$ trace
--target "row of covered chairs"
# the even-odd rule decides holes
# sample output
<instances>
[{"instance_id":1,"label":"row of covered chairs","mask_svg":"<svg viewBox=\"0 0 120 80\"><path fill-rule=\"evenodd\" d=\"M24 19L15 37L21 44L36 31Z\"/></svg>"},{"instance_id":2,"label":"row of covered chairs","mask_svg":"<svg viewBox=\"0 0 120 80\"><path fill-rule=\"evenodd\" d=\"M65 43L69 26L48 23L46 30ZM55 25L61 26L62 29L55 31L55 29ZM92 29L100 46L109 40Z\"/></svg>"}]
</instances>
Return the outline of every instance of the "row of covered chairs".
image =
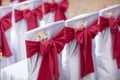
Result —
<instances>
[{"instance_id":1,"label":"row of covered chairs","mask_svg":"<svg viewBox=\"0 0 120 80\"><path fill-rule=\"evenodd\" d=\"M42 26L28 31L24 34L21 36L24 36L23 42L24 42L22 49L24 48L26 54L27 60L25 60L2 69L1 72L1 79L4 80L57 80L120 80L120 75L119 77L120 71L119 72L120 64L120 48L120 41L119 43L120 37L120 32L119 28L120 24L120 5L114 5L116 6L112 6L105 9L100 10L100 12L94 12L80 15L65 21L61 21L53 22L53 21L46 25L43 21L44 25L40 25ZM21 27L25 27L25 23L24 22ZM18 39L14 39L14 43ZM48 16L46 20L50 21L52 20L48 20ZM20 50L20 47L16 49ZM17 25L20 26L19 22ZM17 34L19 30L17 32L14 28ZM42 21L38 21L40 22L42 23Z\"/></svg>"},{"instance_id":2,"label":"row of covered chairs","mask_svg":"<svg viewBox=\"0 0 120 80\"><path fill-rule=\"evenodd\" d=\"M42 25L43 25L56 21L61 20L65 20L66 18L66 11L68 7L68 1L66 0L57 0L53 2L53 0L49 1L51 0L28 0L30 1L25 1L20 3L14 2L12 3L8 6L4 6L0 7L1 14L0 12L1 18L0 24L1 28L0 30L1 32L1 40L0 40L2 45L0 46L0 50L2 54L2 58L0 64L0 68L3 68L9 65L17 62L26 58L26 54L25 43L24 38L25 32L36 28Z\"/></svg>"}]
</instances>

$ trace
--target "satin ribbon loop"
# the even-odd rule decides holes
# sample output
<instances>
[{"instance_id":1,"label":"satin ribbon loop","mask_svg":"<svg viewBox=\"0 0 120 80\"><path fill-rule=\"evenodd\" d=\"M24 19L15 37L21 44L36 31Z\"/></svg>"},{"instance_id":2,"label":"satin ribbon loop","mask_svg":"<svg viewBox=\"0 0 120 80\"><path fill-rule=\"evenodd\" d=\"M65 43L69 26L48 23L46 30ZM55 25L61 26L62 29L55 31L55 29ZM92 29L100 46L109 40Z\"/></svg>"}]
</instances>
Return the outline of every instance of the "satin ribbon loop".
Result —
<instances>
[{"instance_id":1,"label":"satin ribbon loop","mask_svg":"<svg viewBox=\"0 0 120 80\"><path fill-rule=\"evenodd\" d=\"M69 27L65 27L65 38L66 36L65 42L68 43L72 40L74 39L74 29Z\"/></svg>"},{"instance_id":2,"label":"satin ribbon loop","mask_svg":"<svg viewBox=\"0 0 120 80\"><path fill-rule=\"evenodd\" d=\"M108 28L109 24L107 19L103 17L100 16L100 22L99 26L100 24L99 29L100 33L101 32L105 29Z\"/></svg>"}]
</instances>

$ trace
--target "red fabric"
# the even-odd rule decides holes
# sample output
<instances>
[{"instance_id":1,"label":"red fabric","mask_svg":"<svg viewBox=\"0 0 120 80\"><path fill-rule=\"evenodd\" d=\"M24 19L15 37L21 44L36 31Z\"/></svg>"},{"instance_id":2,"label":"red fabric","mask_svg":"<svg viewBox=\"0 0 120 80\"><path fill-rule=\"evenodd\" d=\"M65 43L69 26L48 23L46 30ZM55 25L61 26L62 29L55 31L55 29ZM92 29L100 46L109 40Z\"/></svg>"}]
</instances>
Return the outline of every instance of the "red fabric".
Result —
<instances>
[{"instance_id":1,"label":"red fabric","mask_svg":"<svg viewBox=\"0 0 120 80\"><path fill-rule=\"evenodd\" d=\"M28 30L31 30L38 27L37 15L39 19L42 19L43 15L42 10L42 6L39 6L39 7L31 11L28 9L22 11L20 10L16 10L15 8L15 22L17 22L23 19L24 18L27 22Z\"/></svg>"},{"instance_id":2,"label":"red fabric","mask_svg":"<svg viewBox=\"0 0 120 80\"><path fill-rule=\"evenodd\" d=\"M10 2L13 2L15 0L10 0Z\"/></svg>"},{"instance_id":3,"label":"red fabric","mask_svg":"<svg viewBox=\"0 0 120 80\"><path fill-rule=\"evenodd\" d=\"M55 17L54 21L62 20L66 20L65 12L67 11L69 3L68 4L68 0L63 0L62 2L58 4L59 3L49 3L45 2L44 4L44 8L45 14L46 14L50 12L55 12Z\"/></svg>"},{"instance_id":4,"label":"red fabric","mask_svg":"<svg viewBox=\"0 0 120 80\"><path fill-rule=\"evenodd\" d=\"M100 17L100 23L101 27L100 25L101 32L102 31L108 27L110 27L111 28L112 40L113 54L113 58L117 60L118 68L120 68L120 32L118 28L118 25L120 25L120 17L119 17L116 19L112 18L114 17L107 18L109 19L102 17ZM103 23L104 23L104 24L103 25Z\"/></svg>"},{"instance_id":5,"label":"red fabric","mask_svg":"<svg viewBox=\"0 0 120 80\"><path fill-rule=\"evenodd\" d=\"M0 52L2 48L2 32L0 28Z\"/></svg>"},{"instance_id":6,"label":"red fabric","mask_svg":"<svg viewBox=\"0 0 120 80\"><path fill-rule=\"evenodd\" d=\"M0 0L0 6L2 6L2 0Z\"/></svg>"},{"instance_id":7,"label":"red fabric","mask_svg":"<svg viewBox=\"0 0 120 80\"><path fill-rule=\"evenodd\" d=\"M0 40L1 42L0 47L2 51L2 55L6 57L10 57L12 54L10 50L9 46L6 39L5 32L6 31L10 28L11 28L12 25L11 22L12 13L11 12L6 15L1 19L0 20Z\"/></svg>"},{"instance_id":8,"label":"red fabric","mask_svg":"<svg viewBox=\"0 0 120 80\"><path fill-rule=\"evenodd\" d=\"M58 80L59 76L58 65L58 59L57 54L61 52L63 50L65 43L65 37L63 36L64 34L64 28L56 37L52 39L47 42L38 42L30 41L26 41L26 45L27 57L29 58L35 54L38 53L43 56L43 58L39 72L38 77L38 79L36 80L53 80L53 75L55 76L55 80Z\"/></svg>"},{"instance_id":9,"label":"red fabric","mask_svg":"<svg viewBox=\"0 0 120 80\"><path fill-rule=\"evenodd\" d=\"M67 37L66 41L67 39L66 43L67 43L75 38L80 45L80 64L81 68L80 66L81 70L80 68L81 73L81 77L83 77L90 73L94 72L94 69L92 57L92 40L98 32L98 25L96 25L97 23L96 21L94 24L87 28L80 29L78 28L73 28L75 29L68 27L66 27L66 39Z\"/></svg>"}]
</instances>

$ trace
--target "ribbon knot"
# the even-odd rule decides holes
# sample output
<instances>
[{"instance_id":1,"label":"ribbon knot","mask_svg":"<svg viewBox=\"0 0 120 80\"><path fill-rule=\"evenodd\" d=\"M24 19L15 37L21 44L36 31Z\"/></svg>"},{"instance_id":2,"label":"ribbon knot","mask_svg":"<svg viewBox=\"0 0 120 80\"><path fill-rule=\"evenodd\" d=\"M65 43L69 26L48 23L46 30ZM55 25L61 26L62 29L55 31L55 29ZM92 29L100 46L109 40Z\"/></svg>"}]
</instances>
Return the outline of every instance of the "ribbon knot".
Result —
<instances>
[{"instance_id":1,"label":"ribbon knot","mask_svg":"<svg viewBox=\"0 0 120 80\"><path fill-rule=\"evenodd\" d=\"M23 19L24 17L27 22L28 30L30 30L38 27L37 15L39 19L42 19L43 15L42 10L42 6L39 6L39 7L33 10L26 9L22 11L20 10L15 10L15 22L17 22Z\"/></svg>"},{"instance_id":2,"label":"ribbon knot","mask_svg":"<svg viewBox=\"0 0 120 80\"><path fill-rule=\"evenodd\" d=\"M25 18L29 18L29 16L32 16L30 15L34 13L28 9L25 10L23 10L23 17Z\"/></svg>"},{"instance_id":3,"label":"ribbon knot","mask_svg":"<svg viewBox=\"0 0 120 80\"><path fill-rule=\"evenodd\" d=\"M85 33L86 28L85 30L85 28L81 29L77 29L79 28L75 29L74 35L76 40L80 42L81 43L83 43L83 37ZM78 39L78 35L79 37L81 39Z\"/></svg>"},{"instance_id":4,"label":"ribbon knot","mask_svg":"<svg viewBox=\"0 0 120 80\"><path fill-rule=\"evenodd\" d=\"M64 0L60 3L54 3L56 2L52 3L49 3L45 2L44 4L44 8L45 14L49 13L50 12L54 12L55 10L55 17L54 21L62 20L66 20L65 12L67 11L69 3L68 4L68 0Z\"/></svg>"},{"instance_id":5,"label":"ribbon knot","mask_svg":"<svg viewBox=\"0 0 120 80\"><path fill-rule=\"evenodd\" d=\"M58 4L56 3L51 3L51 6L50 11L53 12L56 10L57 10L58 6Z\"/></svg>"},{"instance_id":6,"label":"ribbon knot","mask_svg":"<svg viewBox=\"0 0 120 80\"><path fill-rule=\"evenodd\" d=\"M49 52L49 50L53 48L53 44L55 44L51 41L53 40L46 42L40 42L40 46L41 44L40 49L40 53L43 57L44 56Z\"/></svg>"}]
</instances>

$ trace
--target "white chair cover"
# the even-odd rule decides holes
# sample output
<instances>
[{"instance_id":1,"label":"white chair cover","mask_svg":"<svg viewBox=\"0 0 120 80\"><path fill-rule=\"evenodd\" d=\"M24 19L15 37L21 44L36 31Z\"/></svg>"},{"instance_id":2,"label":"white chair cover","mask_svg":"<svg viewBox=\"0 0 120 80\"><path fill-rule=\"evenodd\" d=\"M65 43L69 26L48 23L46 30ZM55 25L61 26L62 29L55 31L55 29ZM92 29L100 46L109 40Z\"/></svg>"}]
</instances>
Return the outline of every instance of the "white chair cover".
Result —
<instances>
[{"instance_id":1,"label":"white chair cover","mask_svg":"<svg viewBox=\"0 0 120 80\"><path fill-rule=\"evenodd\" d=\"M99 32L97 36L95 37L97 37L95 41L96 41L96 52L95 50L97 61L97 70L98 80L110 80L108 79L113 80L120 80L120 76L119 76L117 67L116 60L113 60L112 51L112 41L110 28L109 27L107 28L101 32ZM118 5L114 5L116 6L109 7L100 11L100 16L107 18L107 13L110 12L114 13L115 16L113 17L117 17L118 16L117 13L117 9Z\"/></svg>"},{"instance_id":2,"label":"white chair cover","mask_svg":"<svg viewBox=\"0 0 120 80\"><path fill-rule=\"evenodd\" d=\"M80 46L75 39L71 41L67 44L66 45L63 51L62 60L63 58L62 67L63 65L63 70L64 80L97 80L96 77L96 72L90 74L82 78L80 76L80 60L78 56L80 56ZM67 27L76 28L77 26L77 22L78 22L80 21L85 23L85 26L89 26L90 25L97 20L98 16L98 14L96 11L95 13L91 13L85 14L75 17L71 19L66 20L66 23L65 23ZM92 41L92 51L93 55L92 53L93 58L93 62L95 71L96 71L96 66L95 62L96 64L95 60L96 61L95 57L95 53L94 49L95 51L95 47L94 38Z\"/></svg>"},{"instance_id":3,"label":"white chair cover","mask_svg":"<svg viewBox=\"0 0 120 80\"><path fill-rule=\"evenodd\" d=\"M0 69L5 67L13 63L14 63L14 54L10 57L5 57L3 56L1 61L0 64ZM0 14L0 18L2 18L9 13L12 12L12 7L8 6L4 7L0 7L0 12L1 10ZM11 36L10 38L11 34L11 28L9 28L5 33L5 35L10 49L12 53L13 51L13 47L11 43ZM11 25L11 27L12 27L12 26Z\"/></svg>"},{"instance_id":4,"label":"white chair cover","mask_svg":"<svg viewBox=\"0 0 120 80\"><path fill-rule=\"evenodd\" d=\"M1 70L1 79L0 80L28 80L28 70L27 59L23 60L19 62L4 68ZM34 78L34 80L35 80L35 79Z\"/></svg>"},{"instance_id":5,"label":"white chair cover","mask_svg":"<svg viewBox=\"0 0 120 80\"><path fill-rule=\"evenodd\" d=\"M44 26L45 27L40 27L36 29L26 32L25 37L26 40L32 41L36 41L36 34L40 32L42 32L42 33L47 35L48 39L46 40L49 40L54 37L57 35L55 34L58 34L64 27L64 21L57 21L59 22L55 22ZM40 65L42 60L42 56L38 55L40 54L36 54L30 58L28 58L28 67L29 75L28 80L37 80L38 72L40 68ZM63 80L62 77L62 68L61 70L62 66L62 58L61 60L62 56L61 54L58 54L59 64L60 77L59 80Z\"/></svg>"},{"instance_id":6,"label":"white chair cover","mask_svg":"<svg viewBox=\"0 0 120 80\"><path fill-rule=\"evenodd\" d=\"M13 20L14 27L12 29L12 43L14 46L14 52L16 55L15 54L16 60L17 61L21 61L19 60L25 59L26 55L25 57L26 53L26 51L24 37L25 33L27 30L27 23L25 19L22 19L22 20L16 23L15 24L15 20ZM35 9L36 8L41 5L42 5L42 1L40 0L32 0L30 1L26 1L19 3L15 5L13 11L14 9L21 10L23 5L26 4L28 4L29 7L27 7L31 10ZM38 21L39 27L40 25L41 24L39 18ZM13 17L15 17L14 15Z\"/></svg>"}]
</instances>

